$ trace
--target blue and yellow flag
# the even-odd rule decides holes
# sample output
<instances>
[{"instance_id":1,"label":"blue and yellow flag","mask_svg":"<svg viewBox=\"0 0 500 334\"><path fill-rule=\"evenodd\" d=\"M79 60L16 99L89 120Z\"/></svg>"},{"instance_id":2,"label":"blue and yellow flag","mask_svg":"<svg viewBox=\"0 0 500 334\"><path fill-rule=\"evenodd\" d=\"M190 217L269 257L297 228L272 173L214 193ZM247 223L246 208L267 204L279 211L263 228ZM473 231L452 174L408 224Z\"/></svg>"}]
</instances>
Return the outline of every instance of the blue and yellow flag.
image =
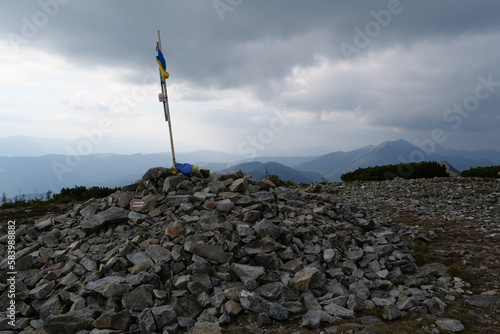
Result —
<instances>
[{"instance_id":1,"label":"blue and yellow flag","mask_svg":"<svg viewBox=\"0 0 500 334\"><path fill-rule=\"evenodd\" d=\"M161 81L164 82L166 81L164 80L169 78L169 73L165 70L166 68L166 64L165 59L160 49L157 46L158 55L156 56L157 62L158 62L161 74Z\"/></svg>"}]
</instances>

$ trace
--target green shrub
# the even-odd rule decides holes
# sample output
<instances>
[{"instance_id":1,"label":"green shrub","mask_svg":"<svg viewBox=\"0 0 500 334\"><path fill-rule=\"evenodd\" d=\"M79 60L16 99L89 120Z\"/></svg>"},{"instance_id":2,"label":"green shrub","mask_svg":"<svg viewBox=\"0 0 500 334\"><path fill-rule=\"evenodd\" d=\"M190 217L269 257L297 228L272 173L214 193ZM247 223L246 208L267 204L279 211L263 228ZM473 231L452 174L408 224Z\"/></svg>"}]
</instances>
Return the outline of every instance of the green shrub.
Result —
<instances>
[{"instance_id":1,"label":"green shrub","mask_svg":"<svg viewBox=\"0 0 500 334\"><path fill-rule=\"evenodd\" d=\"M341 176L342 181L347 182L359 180L360 181L374 181L391 180L397 177L400 177L406 179L429 178L438 177L448 177L450 176L446 170L446 167L436 162L421 162L419 163L414 163L391 165L377 166L365 168L359 168L352 172L346 173Z\"/></svg>"},{"instance_id":2,"label":"green shrub","mask_svg":"<svg viewBox=\"0 0 500 334\"><path fill-rule=\"evenodd\" d=\"M96 186L88 188L81 186L76 186L73 188L62 188L59 194L56 194L51 198L52 192L47 192L47 201L40 198L27 200L25 196L17 196L12 199L7 198L5 192L0 199L1 203L0 208L5 209L12 208L27 207L25 206L35 207L46 204L60 204L74 202L82 202L92 198L103 198L117 191L119 188L98 187Z\"/></svg>"},{"instance_id":3,"label":"green shrub","mask_svg":"<svg viewBox=\"0 0 500 334\"><path fill-rule=\"evenodd\" d=\"M483 177L500 178L500 166L490 166L488 167L482 167L470 168L469 170L463 171L461 172L461 176L466 177Z\"/></svg>"},{"instance_id":4,"label":"green shrub","mask_svg":"<svg viewBox=\"0 0 500 334\"><path fill-rule=\"evenodd\" d=\"M91 198L102 198L108 196L116 191L120 188L116 188L100 187L95 186L88 188L81 186L76 186L73 188L62 188L59 194L54 195L51 201L54 203L66 203L75 201L78 202L85 201Z\"/></svg>"},{"instance_id":5,"label":"green shrub","mask_svg":"<svg viewBox=\"0 0 500 334\"><path fill-rule=\"evenodd\" d=\"M266 175L266 178L272 182L277 186L291 187L292 186L296 184L291 180L284 181L280 179L278 175L273 174L270 174Z\"/></svg>"}]
</instances>

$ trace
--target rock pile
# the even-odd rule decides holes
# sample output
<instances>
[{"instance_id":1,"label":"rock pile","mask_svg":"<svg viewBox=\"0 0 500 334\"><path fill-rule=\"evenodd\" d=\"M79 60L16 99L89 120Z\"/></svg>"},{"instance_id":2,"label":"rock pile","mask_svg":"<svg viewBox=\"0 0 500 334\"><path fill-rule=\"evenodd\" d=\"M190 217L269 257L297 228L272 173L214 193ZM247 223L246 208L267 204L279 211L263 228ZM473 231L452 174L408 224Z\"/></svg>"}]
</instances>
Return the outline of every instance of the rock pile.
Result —
<instances>
[{"instance_id":1,"label":"rock pile","mask_svg":"<svg viewBox=\"0 0 500 334\"><path fill-rule=\"evenodd\" d=\"M472 227L473 223L476 230L491 237L500 236L500 180L489 178L458 178L410 179L412 180L395 179L391 181L373 182L353 182L347 186L341 183L324 185L312 184L309 190L318 189L344 199L367 210L372 214L381 213L381 208L390 208L391 216L409 213L421 220L435 219L444 222L462 222L464 227Z\"/></svg>"},{"instance_id":2,"label":"rock pile","mask_svg":"<svg viewBox=\"0 0 500 334\"><path fill-rule=\"evenodd\" d=\"M403 229L397 230L333 195L279 187L267 180L255 180L238 170L224 175L212 174L203 170L188 178L182 175L172 175L168 168L152 168L137 182L101 200L93 199L75 207L65 215L40 219L31 226L23 225L16 230L16 241L23 246L16 253L16 328L25 333L178 333L187 331L195 333L220 333L222 325L245 313L255 313L259 327L297 317L305 328L320 328L353 317L361 310L383 308L383 319L372 317L366 321L392 321L411 311L435 316L437 327L454 332L465 330L458 320L443 318L447 299L453 299L457 291L468 295L468 284L457 278L447 277L445 265L435 264L418 267L405 242L406 238L435 238L435 233ZM9 303L6 276L7 259L3 253L0 305ZM0 309L0 331L11 332L5 311ZM6 245L7 235L0 242Z\"/></svg>"}]
</instances>

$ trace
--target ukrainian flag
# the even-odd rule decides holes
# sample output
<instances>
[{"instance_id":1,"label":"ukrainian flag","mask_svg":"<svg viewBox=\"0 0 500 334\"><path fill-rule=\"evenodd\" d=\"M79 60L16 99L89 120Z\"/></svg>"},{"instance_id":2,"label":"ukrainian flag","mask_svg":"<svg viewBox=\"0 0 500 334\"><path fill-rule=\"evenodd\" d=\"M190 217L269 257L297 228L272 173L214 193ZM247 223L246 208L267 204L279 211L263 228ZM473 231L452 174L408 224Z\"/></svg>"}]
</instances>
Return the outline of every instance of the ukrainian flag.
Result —
<instances>
[{"instance_id":1,"label":"ukrainian flag","mask_svg":"<svg viewBox=\"0 0 500 334\"><path fill-rule=\"evenodd\" d=\"M165 58L164 57L160 49L157 46L158 55L156 56L157 62L158 62L161 74L161 81L164 82L166 81L164 80L169 78L169 73L165 70L166 66Z\"/></svg>"}]
</instances>

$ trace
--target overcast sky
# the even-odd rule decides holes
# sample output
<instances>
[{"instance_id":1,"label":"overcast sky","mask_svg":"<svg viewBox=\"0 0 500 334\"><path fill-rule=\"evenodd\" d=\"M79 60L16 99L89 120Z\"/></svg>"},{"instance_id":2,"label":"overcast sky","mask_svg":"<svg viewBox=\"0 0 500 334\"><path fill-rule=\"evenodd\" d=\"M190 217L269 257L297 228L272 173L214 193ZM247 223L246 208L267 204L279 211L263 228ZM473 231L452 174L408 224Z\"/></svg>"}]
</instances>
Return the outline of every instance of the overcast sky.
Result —
<instances>
[{"instance_id":1,"label":"overcast sky","mask_svg":"<svg viewBox=\"0 0 500 334\"><path fill-rule=\"evenodd\" d=\"M157 0L141 1L119 0L61 0L15 1L1 0L0 27L0 137L19 135L73 139L88 135L96 146L101 145L100 132L107 137L127 137L158 140L158 151L169 151L168 129L157 94L161 91L155 49L159 29L170 78L167 82L174 137L178 150L208 149L235 153L245 156L300 152L311 147L323 147L323 151L349 150L389 140L404 139L414 144L438 144L455 149L500 149L500 2L493 0L382 0L349 1L237 0Z\"/></svg>"}]
</instances>

